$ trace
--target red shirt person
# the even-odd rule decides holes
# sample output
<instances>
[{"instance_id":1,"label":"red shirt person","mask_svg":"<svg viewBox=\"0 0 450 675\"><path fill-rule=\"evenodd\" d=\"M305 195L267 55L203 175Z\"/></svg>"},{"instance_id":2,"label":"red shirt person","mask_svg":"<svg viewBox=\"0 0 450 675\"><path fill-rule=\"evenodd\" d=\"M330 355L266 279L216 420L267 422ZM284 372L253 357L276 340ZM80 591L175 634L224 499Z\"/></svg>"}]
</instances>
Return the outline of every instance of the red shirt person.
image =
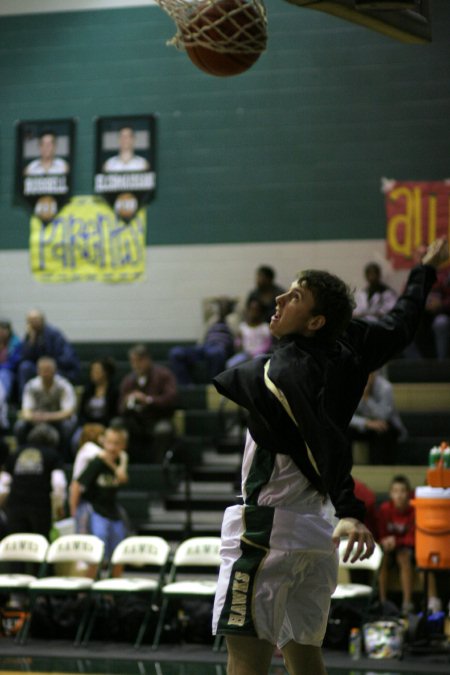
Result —
<instances>
[{"instance_id":1,"label":"red shirt person","mask_svg":"<svg viewBox=\"0 0 450 675\"><path fill-rule=\"evenodd\" d=\"M414 507L410 504L411 487L408 479L402 475L397 475L391 481L389 493L390 499L381 504L377 518L378 540L384 552L379 578L379 590L381 603L387 600L387 586L389 569L393 564L397 564L400 574L400 580L402 592L402 609L405 614L413 610L412 595L414 564L414 546L415 518Z\"/></svg>"}]
</instances>

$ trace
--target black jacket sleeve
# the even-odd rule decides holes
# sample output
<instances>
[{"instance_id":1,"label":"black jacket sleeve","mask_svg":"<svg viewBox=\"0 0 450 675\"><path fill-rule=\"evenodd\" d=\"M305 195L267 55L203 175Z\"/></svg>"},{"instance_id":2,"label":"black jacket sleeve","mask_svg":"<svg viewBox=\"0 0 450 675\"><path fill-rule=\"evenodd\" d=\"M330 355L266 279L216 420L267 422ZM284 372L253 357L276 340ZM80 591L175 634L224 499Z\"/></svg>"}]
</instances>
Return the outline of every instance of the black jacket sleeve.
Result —
<instances>
[{"instance_id":1,"label":"black jacket sleeve","mask_svg":"<svg viewBox=\"0 0 450 675\"><path fill-rule=\"evenodd\" d=\"M404 292L399 298L391 311L377 320L372 322L361 320L352 320L346 335L359 355L368 372L378 369L404 349L413 340L421 319L427 296L436 279L436 271L433 266L421 265L411 269Z\"/></svg>"}]
</instances>

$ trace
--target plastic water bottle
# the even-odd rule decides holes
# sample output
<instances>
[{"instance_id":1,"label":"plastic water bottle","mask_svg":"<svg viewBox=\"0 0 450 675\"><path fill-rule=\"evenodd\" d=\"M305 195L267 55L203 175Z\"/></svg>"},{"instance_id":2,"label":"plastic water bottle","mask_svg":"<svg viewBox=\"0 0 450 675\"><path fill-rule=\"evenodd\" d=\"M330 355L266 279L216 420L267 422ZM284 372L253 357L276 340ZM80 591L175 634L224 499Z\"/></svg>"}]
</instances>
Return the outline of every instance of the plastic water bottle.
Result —
<instances>
[{"instance_id":1,"label":"plastic water bottle","mask_svg":"<svg viewBox=\"0 0 450 675\"><path fill-rule=\"evenodd\" d=\"M438 446L434 446L430 449L429 454L429 466L435 468L438 463L441 457L441 451L439 447Z\"/></svg>"},{"instance_id":2,"label":"plastic water bottle","mask_svg":"<svg viewBox=\"0 0 450 675\"><path fill-rule=\"evenodd\" d=\"M356 660L360 659L361 655L362 645L362 641L361 632L359 628L352 628L350 633L349 646L349 655L352 660Z\"/></svg>"}]
</instances>

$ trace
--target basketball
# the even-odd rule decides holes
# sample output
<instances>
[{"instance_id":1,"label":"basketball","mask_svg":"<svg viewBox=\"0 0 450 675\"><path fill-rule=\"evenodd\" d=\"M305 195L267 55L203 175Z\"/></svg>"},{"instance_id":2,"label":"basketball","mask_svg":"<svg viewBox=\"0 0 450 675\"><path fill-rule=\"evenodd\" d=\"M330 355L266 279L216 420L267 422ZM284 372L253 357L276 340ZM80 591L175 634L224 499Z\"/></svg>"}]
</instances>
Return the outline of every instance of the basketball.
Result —
<instances>
[{"instance_id":1,"label":"basketball","mask_svg":"<svg viewBox=\"0 0 450 675\"><path fill-rule=\"evenodd\" d=\"M257 61L265 47L267 34L265 18L249 0L207 0L195 6L192 11L192 17L183 30L183 34L186 51L191 61L201 70L211 75L222 77L237 75L246 71Z\"/></svg>"}]
</instances>

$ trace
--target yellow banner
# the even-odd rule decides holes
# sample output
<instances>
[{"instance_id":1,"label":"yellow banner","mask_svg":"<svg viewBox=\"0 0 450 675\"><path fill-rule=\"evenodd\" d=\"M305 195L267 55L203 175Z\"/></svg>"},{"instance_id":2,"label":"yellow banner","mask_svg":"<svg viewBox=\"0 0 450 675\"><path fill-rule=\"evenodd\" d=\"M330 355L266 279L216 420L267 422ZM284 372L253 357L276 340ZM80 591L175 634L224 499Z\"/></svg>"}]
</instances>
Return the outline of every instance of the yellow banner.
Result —
<instances>
[{"instance_id":1,"label":"yellow banner","mask_svg":"<svg viewBox=\"0 0 450 675\"><path fill-rule=\"evenodd\" d=\"M92 196L75 196L65 205L53 220L46 224L34 215L31 219L30 238L31 266L33 275L39 281L57 283L61 282L90 280L117 283L132 282L143 278L145 271L146 209L141 209L128 224L120 220L111 208L103 199Z\"/></svg>"}]
</instances>

